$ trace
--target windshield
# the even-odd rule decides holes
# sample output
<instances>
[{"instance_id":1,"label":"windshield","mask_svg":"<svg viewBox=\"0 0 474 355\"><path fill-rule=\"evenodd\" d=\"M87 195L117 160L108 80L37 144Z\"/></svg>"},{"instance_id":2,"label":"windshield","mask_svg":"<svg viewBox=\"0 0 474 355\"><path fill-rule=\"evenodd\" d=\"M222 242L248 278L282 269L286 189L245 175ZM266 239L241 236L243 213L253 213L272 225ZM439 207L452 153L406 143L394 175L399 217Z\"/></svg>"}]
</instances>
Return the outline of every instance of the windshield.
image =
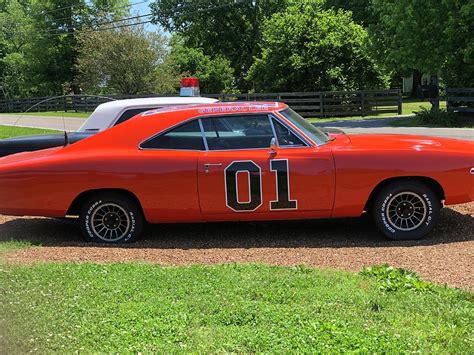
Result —
<instances>
[{"instance_id":1,"label":"windshield","mask_svg":"<svg viewBox=\"0 0 474 355\"><path fill-rule=\"evenodd\" d=\"M318 145L326 143L329 139L327 135L322 132L321 130L310 123L290 108L288 108L279 112L282 115L287 119Z\"/></svg>"}]
</instances>

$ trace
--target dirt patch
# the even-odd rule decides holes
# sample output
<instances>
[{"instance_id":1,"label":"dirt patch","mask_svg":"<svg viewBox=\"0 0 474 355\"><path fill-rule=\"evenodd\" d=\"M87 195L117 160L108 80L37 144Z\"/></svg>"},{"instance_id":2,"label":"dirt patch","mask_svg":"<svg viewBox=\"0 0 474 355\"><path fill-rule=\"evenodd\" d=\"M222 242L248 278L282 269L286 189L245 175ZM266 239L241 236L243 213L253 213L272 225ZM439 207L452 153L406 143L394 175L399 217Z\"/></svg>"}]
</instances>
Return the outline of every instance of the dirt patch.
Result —
<instances>
[{"instance_id":1,"label":"dirt patch","mask_svg":"<svg viewBox=\"0 0 474 355\"><path fill-rule=\"evenodd\" d=\"M287 265L302 264L317 267L329 267L357 271L367 265L387 263L397 267L404 267L417 271L426 279L474 291L474 202L443 209L438 226L425 240L397 242L390 241L377 232L370 218L289 222L255 223L226 223L159 225L151 226L143 239L131 245L110 246L82 243L79 229L76 222L41 218L20 218L0 216L0 240L26 240L41 246L7 253L2 257L8 261L24 263L49 261L60 262L112 262L139 261L157 263L163 265L178 265L247 262Z\"/></svg>"}]
</instances>

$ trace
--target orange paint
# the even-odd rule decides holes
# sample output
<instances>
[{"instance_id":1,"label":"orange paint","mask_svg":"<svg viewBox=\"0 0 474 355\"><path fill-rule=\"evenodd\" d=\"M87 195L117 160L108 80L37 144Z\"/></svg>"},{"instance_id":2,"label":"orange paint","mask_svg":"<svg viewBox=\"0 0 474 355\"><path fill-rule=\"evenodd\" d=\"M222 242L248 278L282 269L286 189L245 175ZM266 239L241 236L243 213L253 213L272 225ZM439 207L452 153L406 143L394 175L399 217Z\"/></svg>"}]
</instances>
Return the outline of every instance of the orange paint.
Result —
<instances>
[{"instance_id":1,"label":"orange paint","mask_svg":"<svg viewBox=\"0 0 474 355\"><path fill-rule=\"evenodd\" d=\"M139 200L147 222L180 222L236 220L275 220L356 216L361 214L370 195L377 185L387 179L402 177L419 177L431 179L439 184L444 192L447 205L474 201L474 176L468 172L474 165L474 142L450 139L403 135L332 135L335 139L319 146L314 143L306 147L277 147L274 155L269 153L270 148L243 150L208 151L162 150L140 150L140 143L152 136L182 122L196 118L249 113L265 113L275 115L308 140L312 141L277 112L288 107L281 103L223 103L210 105L182 106L178 108L147 113L70 146L8 156L0 159L0 214L64 217L74 200L83 192L104 189L117 189L129 191ZM249 160L260 166L262 199L260 206L253 211L235 212L226 205L224 170L232 161ZM297 201L297 209L271 210L271 202L276 200L276 173L270 169L271 159L288 159L290 199ZM248 173L237 173L239 201L249 201ZM204 167L206 163L221 164L211 167L207 173Z\"/></svg>"}]
</instances>

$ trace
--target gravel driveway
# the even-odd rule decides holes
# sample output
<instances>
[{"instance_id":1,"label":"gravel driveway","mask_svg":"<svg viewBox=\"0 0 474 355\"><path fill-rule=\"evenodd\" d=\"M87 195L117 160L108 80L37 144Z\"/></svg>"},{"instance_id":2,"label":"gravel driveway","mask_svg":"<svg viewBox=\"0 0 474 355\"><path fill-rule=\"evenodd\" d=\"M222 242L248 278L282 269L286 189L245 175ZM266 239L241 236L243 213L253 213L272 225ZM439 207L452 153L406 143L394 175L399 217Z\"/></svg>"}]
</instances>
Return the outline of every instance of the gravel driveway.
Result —
<instances>
[{"instance_id":1,"label":"gravel driveway","mask_svg":"<svg viewBox=\"0 0 474 355\"><path fill-rule=\"evenodd\" d=\"M415 270L426 279L467 289L474 290L474 202L443 209L439 224L426 240L397 242L387 240L377 232L369 218L289 222L156 225L150 228L144 238L136 243L126 246L114 246L87 244L82 242L78 226L75 222L42 218L17 218L0 215L0 240L27 240L42 246L6 253L3 258L13 262L66 261L114 262L133 261L153 262L165 265L179 265L245 262L290 265L302 264L317 267L329 267L357 271L366 265L386 263Z\"/></svg>"}]
</instances>

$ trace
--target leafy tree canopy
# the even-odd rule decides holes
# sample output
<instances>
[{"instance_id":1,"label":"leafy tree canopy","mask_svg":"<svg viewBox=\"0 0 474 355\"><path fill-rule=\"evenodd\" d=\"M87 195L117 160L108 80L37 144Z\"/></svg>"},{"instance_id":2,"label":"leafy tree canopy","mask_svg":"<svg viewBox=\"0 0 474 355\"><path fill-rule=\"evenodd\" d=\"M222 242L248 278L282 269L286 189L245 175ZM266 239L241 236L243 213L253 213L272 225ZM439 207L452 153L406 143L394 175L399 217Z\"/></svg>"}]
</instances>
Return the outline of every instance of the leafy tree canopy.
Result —
<instances>
[{"instance_id":1,"label":"leafy tree canopy","mask_svg":"<svg viewBox=\"0 0 474 355\"><path fill-rule=\"evenodd\" d=\"M304 91L356 89L382 87L386 86L386 79L366 51L364 44L367 38L367 31L352 20L350 13L335 9L324 10L322 1L306 1L295 1L283 12L275 14L264 23L263 30L262 53L255 61L249 72L248 79L253 82L257 91Z\"/></svg>"},{"instance_id":2,"label":"leafy tree canopy","mask_svg":"<svg viewBox=\"0 0 474 355\"><path fill-rule=\"evenodd\" d=\"M328 9L329 8L340 9L352 12L352 17L355 22L360 24L365 27L377 21L373 13L372 0L325 0L324 8Z\"/></svg>"},{"instance_id":3,"label":"leafy tree canopy","mask_svg":"<svg viewBox=\"0 0 474 355\"><path fill-rule=\"evenodd\" d=\"M81 0L6 0L1 3L0 22L0 79L1 93L7 97L60 94L65 83L73 83L76 73L74 67L77 55L75 33L82 28L89 26L95 23L99 14L103 16L101 20L121 17L128 12L128 0L95 0L91 1Z\"/></svg>"},{"instance_id":4,"label":"leafy tree canopy","mask_svg":"<svg viewBox=\"0 0 474 355\"><path fill-rule=\"evenodd\" d=\"M423 1L403 0L373 0L373 8L378 19L378 23L370 26L371 36L374 46L374 52L380 61L392 68L409 72L413 69L434 74L441 74L447 85L454 86L474 86L474 2L470 0L427 0Z\"/></svg>"},{"instance_id":5,"label":"leafy tree canopy","mask_svg":"<svg viewBox=\"0 0 474 355\"><path fill-rule=\"evenodd\" d=\"M168 93L174 91L179 82L178 76L174 75L166 60L167 53L166 40L161 34L146 32L142 25L112 29L106 29L99 31L92 31L84 30L78 35L79 51L76 68L78 72L78 81L82 89L87 93L106 94L131 94Z\"/></svg>"},{"instance_id":6,"label":"leafy tree canopy","mask_svg":"<svg viewBox=\"0 0 474 355\"><path fill-rule=\"evenodd\" d=\"M200 80L201 92L206 93L212 93L231 92L235 91L234 71L228 59L221 55L212 58L204 53L202 49L186 47L183 43L182 39L178 37L174 37L171 42L171 53L168 61L174 66L174 71L180 74L180 76L197 76Z\"/></svg>"},{"instance_id":7,"label":"leafy tree canopy","mask_svg":"<svg viewBox=\"0 0 474 355\"><path fill-rule=\"evenodd\" d=\"M184 46L200 49L204 54L213 58L224 57L228 59L234 71L239 86L244 89L247 84L243 79L253 61L253 57L259 53L259 43L261 39L261 24L274 13L285 8L287 0L204 0L196 1L160 0L150 5L154 16L154 22L160 24L167 31L181 35Z\"/></svg>"}]
</instances>

